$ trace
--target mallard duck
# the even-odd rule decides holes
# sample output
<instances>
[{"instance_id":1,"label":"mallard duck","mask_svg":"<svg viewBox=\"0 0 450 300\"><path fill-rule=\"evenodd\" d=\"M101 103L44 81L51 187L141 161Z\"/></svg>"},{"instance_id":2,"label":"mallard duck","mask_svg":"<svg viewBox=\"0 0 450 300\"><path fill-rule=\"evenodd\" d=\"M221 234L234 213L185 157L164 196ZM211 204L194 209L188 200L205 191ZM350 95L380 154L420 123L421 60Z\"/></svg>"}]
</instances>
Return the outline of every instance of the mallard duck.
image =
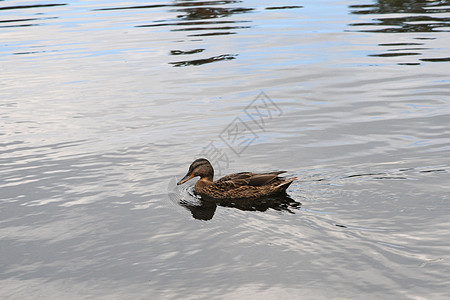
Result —
<instances>
[{"instance_id":1,"label":"mallard duck","mask_svg":"<svg viewBox=\"0 0 450 300\"><path fill-rule=\"evenodd\" d=\"M210 162L206 158L201 158L194 161L190 166L188 172L176 185L180 185L197 176L201 177L195 185L194 190L196 194L216 199L258 198L277 194L284 193L291 183L298 178L295 177L289 178L278 177L278 175L287 171L280 171L265 173L260 173L242 172L225 176L213 182L214 170Z\"/></svg>"}]
</instances>

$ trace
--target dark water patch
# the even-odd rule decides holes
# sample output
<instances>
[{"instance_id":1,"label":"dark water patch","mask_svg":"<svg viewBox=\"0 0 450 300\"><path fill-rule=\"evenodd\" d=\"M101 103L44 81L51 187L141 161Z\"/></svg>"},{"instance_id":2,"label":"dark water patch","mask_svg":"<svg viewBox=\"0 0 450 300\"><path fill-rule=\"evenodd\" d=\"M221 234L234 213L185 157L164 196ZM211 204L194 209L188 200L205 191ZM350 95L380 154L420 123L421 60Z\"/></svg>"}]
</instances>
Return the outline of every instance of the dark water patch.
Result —
<instances>
[{"instance_id":1,"label":"dark water patch","mask_svg":"<svg viewBox=\"0 0 450 300\"><path fill-rule=\"evenodd\" d=\"M41 53L56 53L60 51L58 50L44 50L40 51L31 51L15 52L11 54L13 55L25 55ZM35 48L37 47L33 47L31 48Z\"/></svg>"},{"instance_id":2,"label":"dark water patch","mask_svg":"<svg viewBox=\"0 0 450 300\"><path fill-rule=\"evenodd\" d=\"M442 13L449 12L450 10L446 1L440 1L412 0L400 1L378 0L375 4L350 5L351 13L356 14L377 14L400 13L423 13L427 14L432 13ZM434 8L440 8L438 9L432 9Z\"/></svg>"},{"instance_id":3,"label":"dark water patch","mask_svg":"<svg viewBox=\"0 0 450 300\"><path fill-rule=\"evenodd\" d=\"M12 54L15 55L26 55L31 54L42 53L38 51L30 51L28 52L17 52Z\"/></svg>"},{"instance_id":4,"label":"dark water patch","mask_svg":"<svg viewBox=\"0 0 450 300\"><path fill-rule=\"evenodd\" d=\"M215 32L200 34L191 34L187 36L192 37L210 36L214 36L225 35L229 35L236 34L236 32L232 32L226 31L228 32Z\"/></svg>"},{"instance_id":5,"label":"dark water patch","mask_svg":"<svg viewBox=\"0 0 450 300\"><path fill-rule=\"evenodd\" d=\"M416 65L414 66L419 65L421 64L417 62L416 62L412 63L397 63L397 65Z\"/></svg>"},{"instance_id":6,"label":"dark water patch","mask_svg":"<svg viewBox=\"0 0 450 300\"><path fill-rule=\"evenodd\" d=\"M447 31L450 24L450 18L441 14L448 8L430 11L429 6L431 5L429 1L412 1L400 2L378 1L374 4L368 5L353 5L349 6L352 14L356 14L367 15L374 14L374 18L369 21L355 22L348 25L356 31L381 34L418 33L434 33ZM429 46L424 42L422 43L405 41L388 43L379 41L378 46L385 47L396 47L398 48L386 50L394 53L368 54L369 57L396 57L424 55L428 51L434 49L435 45ZM436 39L435 37L422 37L412 37L412 39L424 41ZM396 65L412 65L418 62L400 62ZM437 6L442 5L439 1L432 4ZM410 46L424 46L422 47L408 47ZM385 35L380 35L380 37L385 37ZM443 60L436 60L439 62Z\"/></svg>"},{"instance_id":7,"label":"dark water patch","mask_svg":"<svg viewBox=\"0 0 450 300\"><path fill-rule=\"evenodd\" d=\"M115 7L103 8L93 9L93 11L100 11L119 10L123 10L146 9L150 8L173 7L182 7L203 6L220 5L233 4L242 2L243 1L227 0L223 0L221 1L204 1L200 2L190 1L181 1L171 4L165 4L143 5L131 6L119 7Z\"/></svg>"},{"instance_id":8,"label":"dark water patch","mask_svg":"<svg viewBox=\"0 0 450 300\"><path fill-rule=\"evenodd\" d=\"M433 169L429 170L425 170L419 171L421 173L438 173L447 172L447 170L445 169Z\"/></svg>"},{"instance_id":9,"label":"dark water patch","mask_svg":"<svg viewBox=\"0 0 450 300\"><path fill-rule=\"evenodd\" d=\"M363 227L352 225L346 225L339 223L335 223L337 224L333 224L334 226L347 229L356 231L373 232L383 232L387 230L380 228L371 228Z\"/></svg>"},{"instance_id":10,"label":"dark water patch","mask_svg":"<svg viewBox=\"0 0 450 300\"><path fill-rule=\"evenodd\" d=\"M390 180L404 180L408 179L408 178L400 176L377 176L379 177L374 177L374 179L383 180L387 179Z\"/></svg>"},{"instance_id":11,"label":"dark water patch","mask_svg":"<svg viewBox=\"0 0 450 300\"><path fill-rule=\"evenodd\" d=\"M0 23L18 22L31 21L40 20L40 18L28 18L26 19L22 19L6 20L0 20Z\"/></svg>"},{"instance_id":12,"label":"dark water patch","mask_svg":"<svg viewBox=\"0 0 450 300\"><path fill-rule=\"evenodd\" d=\"M303 6L275 6L271 7L267 7L264 9L269 10L273 10L288 9L303 8Z\"/></svg>"},{"instance_id":13,"label":"dark water patch","mask_svg":"<svg viewBox=\"0 0 450 300\"><path fill-rule=\"evenodd\" d=\"M170 53L172 55L187 55L199 53L203 52L206 49L192 49L194 50L189 50L185 51L181 50L171 50Z\"/></svg>"},{"instance_id":14,"label":"dark water patch","mask_svg":"<svg viewBox=\"0 0 450 300\"><path fill-rule=\"evenodd\" d=\"M378 46L409 46L420 45L424 45L424 43L380 43L382 44L378 44Z\"/></svg>"},{"instance_id":15,"label":"dark water patch","mask_svg":"<svg viewBox=\"0 0 450 300\"><path fill-rule=\"evenodd\" d=\"M420 59L421 61L430 62L448 62L450 61L450 57L445 57L441 58L426 58Z\"/></svg>"},{"instance_id":16,"label":"dark water patch","mask_svg":"<svg viewBox=\"0 0 450 300\"><path fill-rule=\"evenodd\" d=\"M41 23L37 23L35 22L41 21L54 19L58 19L58 17L44 17L40 18L17 18L9 20L0 20L0 28L17 28L24 27L39 26L43 24ZM24 22L31 22L33 23L24 24Z\"/></svg>"},{"instance_id":17,"label":"dark water patch","mask_svg":"<svg viewBox=\"0 0 450 300\"><path fill-rule=\"evenodd\" d=\"M209 58L203 59L189 60L185 61L173 62L168 63L171 64L175 67L190 66L197 66L201 65L220 61L236 59L234 58L238 55L228 54L224 54L222 55L214 56Z\"/></svg>"},{"instance_id":18,"label":"dark water patch","mask_svg":"<svg viewBox=\"0 0 450 300\"><path fill-rule=\"evenodd\" d=\"M446 15L450 10L447 2L443 1L410 0L406 1L395 1L379 0L372 4L354 5L349 5L350 13L356 15L375 15L370 21L356 22L348 25L355 31L382 34L415 33L429 33L446 32L450 26L450 18ZM422 47L420 48L392 49L388 51L397 53L367 54L371 57L397 57L425 55L426 51L434 48L430 47ZM423 43L404 42L400 43L378 43L379 46L403 46L426 45ZM426 59L419 59L420 61L441 62L445 62L448 58ZM413 37L413 39L425 41L437 39L434 37ZM420 62L397 62L397 65L420 65ZM398 51L415 51L413 52L396 52Z\"/></svg>"},{"instance_id":19,"label":"dark water patch","mask_svg":"<svg viewBox=\"0 0 450 300\"><path fill-rule=\"evenodd\" d=\"M250 12L255 8L237 7L226 7L227 4L241 3L238 1L219 1L189 2L178 2L174 4L168 4L168 12L178 14L172 19L155 20L150 24L141 24L134 27L148 27L146 28L174 26L169 31L176 32L193 32L186 37L196 37L200 38L211 36L225 36L237 34L239 30L252 28L251 26L239 25L233 25L252 22L248 20L216 20L220 18L230 17L236 14L240 14ZM213 62L229 60L235 59L236 55L226 54L193 60L174 62L168 62L175 67L183 66L197 66ZM196 54L204 51L205 49L201 51L195 50L188 52L181 50L172 50L170 55ZM142 6L138 7L134 6L130 8L143 8ZM197 41L203 41L199 39Z\"/></svg>"},{"instance_id":20,"label":"dark water patch","mask_svg":"<svg viewBox=\"0 0 450 300\"><path fill-rule=\"evenodd\" d=\"M235 14L241 14L250 12L254 10L253 8L237 8L215 7L198 7L194 8L177 9L173 11L180 12L185 14L177 16L179 19L186 20L193 20L213 18L221 18L228 17Z\"/></svg>"},{"instance_id":21,"label":"dark water patch","mask_svg":"<svg viewBox=\"0 0 450 300\"><path fill-rule=\"evenodd\" d=\"M184 1L179 3L171 4L143 5L139 6L115 7L93 9L93 11L103 11L126 10L144 9L165 8L163 7L172 8L168 11L181 13L183 14L177 16L178 19L189 20L194 20L227 17L236 14L246 13L254 10L253 8L237 7L220 7L215 5L224 5L236 3L238 1L216 1L196 2Z\"/></svg>"},{"instance_id":22,"label":"dark water patch","mask_svg":"<svg viewBox=\"0 0 450 300\"><path fill-rule=\"evenodd\" d=\"M438 38L433 37L416 37L413 39L422 40L434 40Z\"/></svg>"},{"instance_id":23,"label":"dark water patch","mask_svg":"<svg viewBox=\"0 0 450 300\"><path fill-rule=\"evenodd\" d=\"M351 14L360 15L369 15L371 14L376 15L370 22L354 23L349 25L353 27L370 26L376 26L372 29L363 28L356 31L367 32L392 33L409 32L439 32L440 28L448 27L450 22L450 18L441 14L450 12L450 8L447 3L440 1L410 0L408 1L394 1L380 0L373 4L361 5L350 5L349 7ZM398 14L394 17L391 17L392 14ZM445 29L441 31L447 31Z\"/></svg>"},{"instance_id":24,"label":"dark water patch","mask_svg":"<svg viewBox=\"0 0 450 300\"><path fill-rule=\"evenodd\" d=\"M374 54L370 54L367 56L380 57L390 57L403 56L407 56L422 55L422 53L408 52L404 52L400 53L388 53Z\"/></svg>"},{"instance_id":25,"label":"dark water patch","mask_svg":"<svg viewBox=\"0 0 450 300\"><path fill-rule=\"evenodd\" d=\"M36 8L49 7L64 6L69 4L63 3L59 3L61 4L44 4L28 5L10 6L4 7L0 7L0 10L8 10L25 9Z\"/></svg>"},{"instance_id":26,"label":"dark water patch","mask_svg":"<svg viewBox=\"0 0 450 300\"><path fill-rule=\"evenodd\" d=\"M382 175L386 173L384 173L360 173L362 174L357 174L349 175L342 178L346 178L363 177L369 176Z\"/></svg>"},{"instance_id":27,"label":"dark water patch","mask_svg":"<svg viewBox=\"0 0 450 300\"><path fill-rule=\"evenodd\" d=\"M142 9L157 8L166 7L170 5L162 4L158 4L156 5L146 5L136 6L118 7L100 8L96 9L92 9L92 11L106 11L123 10L127 10Z\"/></svg>"},{"instance_id":28,"label":"dark water patch","mask_svg":"<svg viewBox=\"0 0 450 300\"><path fill-rule=\"evenodd\" d=\"M427 50L430 48L400 48L398 49L387 49L386 51L394 52L397 51L414 51L423 50Z\"/></svg>"},{"instance_id":29,"label":"dark water patch","mask_svg":"<svg viewBox=\"0 0 450 300\"><path fill-rule=\"evenodd\" d=\"M152 27L171 26L181 26L202 25L209 25L214 24L212 25L221 24L232 24L239 23L252 22L250 21L215 21L210 20L206 21L198 21L178 22L170 22L154 24L142 25L138 25L134 27ZM164 22L166 21L161 21Z\"/></svg>"},{"instance_id":30,"label":"dark water patch","mask_svg":"<svg viewBox=\"0 0 450 300\"><path fill-rule=\"evenodd\" d=\"M170 30L173 31L194 31L211 30L230 30L237 29L250 28L250 26L224 26L222 27L193 27L176 29Z\"/></svg>"},{"instance_id":31,"label":"dark water patch","mask_svg":"<svg viewBox=\"0 0 450 300\"><path fill-rule=\"evenodd\" d=\"M356 27L361 27L374 26L374 29L360 29L355 31L363 32L384 33L393 33L416 32L430 32L449 31L446 29L441 30L438 28L445 28L449 27L450 18L443 18L423 16L414 16L410 17L382 18L376 19L376 22L367 22L355 23L349 24L349 26Z\"/></svg>"},{"instance_id":32,"label":"dark water patch","mask_svg":"<svg viewBox=\"0 0 450 300\"><path fill-rule=\"evenodd\" d=\"M400 48L398 49L389 49L386 51L392 51L390 52L399 51L407 51L416 50L414 51L421 50L426 50L430 48Z\"/></svg>"},{"instance_id":33,"label":"dark water patch","mask_svg":"<svg viewBox=\"0 0 450 300\"><path fill-rule=\"evenodd\" d=\"M12 25L0 26L0 28L12 28L27 27L36 26L40 26L40 24L21 24L19 25Z\"/></svg>"}]
</instances>

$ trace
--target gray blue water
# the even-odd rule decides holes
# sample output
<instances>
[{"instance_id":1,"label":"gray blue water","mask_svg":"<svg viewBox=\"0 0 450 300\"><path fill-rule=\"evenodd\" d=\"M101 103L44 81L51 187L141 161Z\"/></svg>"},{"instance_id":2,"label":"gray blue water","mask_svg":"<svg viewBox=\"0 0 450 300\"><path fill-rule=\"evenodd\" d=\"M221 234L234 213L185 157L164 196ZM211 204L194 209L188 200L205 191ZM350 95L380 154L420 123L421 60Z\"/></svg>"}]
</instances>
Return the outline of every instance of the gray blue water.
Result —
<instances>
[{"instance_id":1,"label":"gray blue water","mask_svg":"<svg viewBox=\"0 0 450 300\"><path fill-rule=\"evenodd\" d=\"M0 295L2 299L441 299L449 298L450 258L450 3L446 1L331 1L213 1L11 1L0 1ZM185 174L191 161L206 156L214 165L217 176L234 172L286 170L288 175L299 177L287 191L295 205L280 203L269 206L209 206L192 195L192 183L177 187L175 183Z\"/></svg>"}]
</instances>

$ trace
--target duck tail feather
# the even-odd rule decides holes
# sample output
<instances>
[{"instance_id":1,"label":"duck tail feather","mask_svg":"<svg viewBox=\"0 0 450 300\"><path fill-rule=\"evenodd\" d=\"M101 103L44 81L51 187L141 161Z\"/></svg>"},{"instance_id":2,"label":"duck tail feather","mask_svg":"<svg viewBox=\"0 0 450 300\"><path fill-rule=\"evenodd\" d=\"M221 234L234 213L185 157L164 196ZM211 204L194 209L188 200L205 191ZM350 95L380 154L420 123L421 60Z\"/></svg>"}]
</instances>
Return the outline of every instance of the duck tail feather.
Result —
<instances>
[{"instance_id":1,"label":"duck tail feather","mask_svg":"<svg viewBox=\"0 0 450 300\"><path fill-rule=\"evenodd\" d=\"M277 190L284 191L292 184L292 182L296 180L298 178L296 177L292 177L287 179L277 186Z\"/></svg>"}]
</instances>

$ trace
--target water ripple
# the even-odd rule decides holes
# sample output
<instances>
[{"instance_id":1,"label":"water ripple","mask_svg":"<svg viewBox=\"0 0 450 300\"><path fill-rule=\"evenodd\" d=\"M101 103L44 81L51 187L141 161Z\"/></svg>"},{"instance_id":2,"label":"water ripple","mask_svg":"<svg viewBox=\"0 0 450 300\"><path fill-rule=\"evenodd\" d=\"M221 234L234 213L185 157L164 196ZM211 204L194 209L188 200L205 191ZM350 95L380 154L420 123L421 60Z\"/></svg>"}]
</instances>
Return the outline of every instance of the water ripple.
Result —
<instances>
[{"instance_id":1,"label":"water ripple","mask_svg":"<svg viewBox=\"0 0 450 300\"><path fill-rule=\"evenodd\" d=\"M450 18L446 15L450 10L449 6L445 2L439 1L407 1L399 2L379 1L375 4L353 5L349 6L352 14L363 16L364 22L356 22L349 24L354 30L359 32L397 34L398 33L411 33L416 34L416 39L425 40L432 40L436 37L426 37L418 35L420 33L428 33L447 32L450 27ZM414 47L391 48L389 51L395 51L398 53L383 53L371 54L368 56L381 57L397 57L427 55L427 53L432 53L432 46L418 48ZM419 61L426 62L443 62L448 61L448 57L426 57L424 58L419 58ZM418 44L412 41L403 43L380 43L379 46L413 46ZM417 62L398 62L399 65L417 65ZM368 22L366 16L373 16ZM425 50L422 52L417 52L417 50Z\"/></svg>"},{"instance_id":2,"label":"water ripple","mask_svg":"<svg viewBox=\"0 0 450 300\"><path fill-rule=\"evenodd\" d=\"M259 1L173 1L153 3L142 1L74 1L67 5L29 4L18 1L1 1L0 156L0 200L1 298L28 299L36 295L51 299L61 298L128 299L151 295L154 299L243 298L311 298L444 299L448 294L449 254L449 190L450 160L448 48L448 5L443 1L375 1L362 6L340 1L283 2ZM299 179L288 188L290 199L275 199L275 203L205 203L193 195L191 186L177 191L174 176L184 175L186 164L201 153L230 158L222 173L286 169ZM251 143L237 156L233 141L249 141L229 129L237 118L254 133ZM262 89L267 96L262 102L259 96Z\"/></svg>"}]
</instances>

